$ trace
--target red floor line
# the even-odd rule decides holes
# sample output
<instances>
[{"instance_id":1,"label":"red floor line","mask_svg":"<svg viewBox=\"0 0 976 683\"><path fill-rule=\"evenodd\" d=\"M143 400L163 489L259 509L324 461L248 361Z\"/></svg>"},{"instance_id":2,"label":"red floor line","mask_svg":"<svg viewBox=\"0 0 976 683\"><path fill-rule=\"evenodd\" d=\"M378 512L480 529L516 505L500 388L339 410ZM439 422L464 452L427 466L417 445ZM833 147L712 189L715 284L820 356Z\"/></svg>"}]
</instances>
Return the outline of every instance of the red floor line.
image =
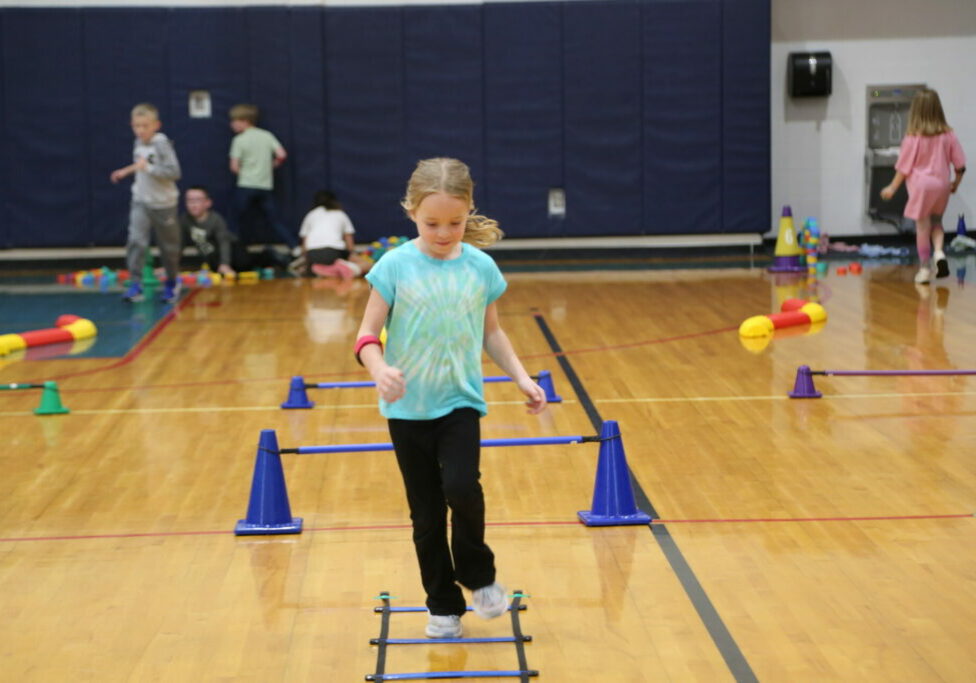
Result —
<instances>
[{"instance_id":1,"label":"red floor line","mask_svg":"<svg viewBox=\"0 0 976 683\"><path fill-rule=\"evenodd\" d=\"M63 380L68 378L93 374L125 366L139 357L176 317L179 311L188 306L201 290L194 289L166 314L162 319L158 321L140 341L140 342L121 358L107 365L46 378L50 380Z\"/></svg>"},{"instance_id":2,"label":"red floor line","mask_svg":"<svg viewBox=\"0 0 976 683\"><path fill-rule=\"evenodd\" d=\"M556 353L550 352L519 356L523 359L566 356L571 355L625 349L674 342L733 331L739 328L733 326L711 330L655 339L644 340L623 344L564 350Z\"/></svg>"},{"instance_id":3,"label":"red floor line","mask_svg":"<svg viewBox=\"0 0 976 683\"><path fill-rule=\"evenodd\" d=\"M203 530L201 531L152 532L140 532L105 534L89 534L77 535L0 538L0 542L46 541L108 539L129 538L150 538L176 536L220 535L231 535L233 530ZM363 531L397 529L410 529L412 524L406 523L401 524L323 527L308 527L303 531ZM555 526L578 525L578 521L574 521L502 522L488 522L486 526Z\"/></svg>"},{"instance_id":4,"label":"red floor line","mask_svg":"<svg viewBox=\"0 0 976 683\"><path fill-rule=\"evenodd\" d=\"M800 518L714 518L692 519L653 519L650 524L711 523L772 523L795 522L803 523L816 522L889 521L976 518L974 513L882 516L822 517ZM135 538L150 538L184 536L221 535L233 535L232 530L192 531L98 534L0 538L0 542L54 541ZM400 524L322 527L310 527L303 530L311 532L366 531L381 530L408 529L412 526L408 523ZM487 527L545 526L581 526L580 520L556 520L545 521L486 522Z\"/></svg>"},{"instance_id":5,"label":"red floor line","mask_svg":"<svg viewBox=\"0 0 976 683\"><path fill-rule=\"evenodd\" d=\"M907 515L895 516L870 516L790 518L714 518L692 519L654 519L650 524L712 523L771 523L794 522L840 522L863 521L890 521L940 519L969 518L976 517L974 513L962 513L960 514Z\"/></svg>"},{"instance_id":6,"label":"red floor line","mask_svg":"<svg viewBox=\"0 0 976 683\"><path fill-rule=\"evenodd\" d=\"M192 298L202 290L192 290L188 296L181 301L177 309L169 312L147 335L140 343L121 359L108 365L53 377L48 379L58 380L72 377L98 373L123 366L135 360L175 317L176 311L189 306ZM548 352L520 356L523 360L528 359L549 358L568 355L625 349L684 340L732 331L737 327L728 327L665 338L645 340L624 344L567 350L557 353ZM88 393L195 387L264 382L287 382L292 376L280 378L270 378L228 379L164 384L70 389L70 393ZM332 378L354 376L367 376L362 370L306 374L301 376L307 378Z\"/></svg>"},{"instance_id":7,"label":"red floor line","mask_svg":"<svg viewBox=\"0 0 976 683\"><path fill-rule=\"evenodd\" d=\"M264 378L238 378L164 384L142 385L133 385L121 387L104 387L80 389L73 389L70 393L83 393L106 392L177 388L255 383L262 382L281 382L284 392L292 376L286 377ZM306 379L319 378L331 378L356 377L367 378L368 374L361 370L339 372L306 374L301 376Z\"/></svg>"}]
</instances>

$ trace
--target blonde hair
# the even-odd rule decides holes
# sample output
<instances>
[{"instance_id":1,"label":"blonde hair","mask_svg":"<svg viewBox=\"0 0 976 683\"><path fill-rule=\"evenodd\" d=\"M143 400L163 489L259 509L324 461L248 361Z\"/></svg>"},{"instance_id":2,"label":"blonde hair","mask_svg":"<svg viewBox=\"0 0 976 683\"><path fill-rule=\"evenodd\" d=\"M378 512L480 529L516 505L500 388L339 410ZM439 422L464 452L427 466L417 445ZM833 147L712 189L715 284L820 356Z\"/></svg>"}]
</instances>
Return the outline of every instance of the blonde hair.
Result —
<instances>
[{"instance_id":1,"label":"blonde hair","mask_svg":"<svg viewBox=\"0 0 976 683\"><path fill-rule=\"evenodd\" d=\"M907 135L936 136L953 130L947 124L939 96L936 91L928 88L919 91L915 94L910 107L908 124L906 132Z\"/></svg>"},{"instance_id":2,"label":"blonde hair","mask_svg":"<svg viewBox=\"0 0 976 683\"><path fill-rule=\"evenodd\" d=\"M159 115L158 108L154 105L150 103L139 103L132 108L131 113L131 117L144 116L159 120Z\"/></svg>"},{"instance_id":3,"label":"blonde hair","mask_svg":"<svg viewBox=\"0 0 976 683\"><path fill-rule=\"evenodd\" d=\"M241 120L246 121L253 125L256 125L259 117L259 110L257 106L252 104L242 103L232 107L229 112L229 118L232 120Z\"/></svg>"},{"instance_id":4,"label":"blonde hair","mask_svg":"<svg viewBox=\"0 0 976 683\"><path fill-rule=\"evenodd\" d=\"M470 207L471 213L467 216L463 241L480 248L490 246L503 237L504 233L498 226L497 221L475 213L473 198L474 185L468 166L457 159L440 157L422 160L418 163L407 184L406 193L401 205L409 215L417 209L425 197L437 193L444 193L463 201Z\"/></svg>"}]
</instances>

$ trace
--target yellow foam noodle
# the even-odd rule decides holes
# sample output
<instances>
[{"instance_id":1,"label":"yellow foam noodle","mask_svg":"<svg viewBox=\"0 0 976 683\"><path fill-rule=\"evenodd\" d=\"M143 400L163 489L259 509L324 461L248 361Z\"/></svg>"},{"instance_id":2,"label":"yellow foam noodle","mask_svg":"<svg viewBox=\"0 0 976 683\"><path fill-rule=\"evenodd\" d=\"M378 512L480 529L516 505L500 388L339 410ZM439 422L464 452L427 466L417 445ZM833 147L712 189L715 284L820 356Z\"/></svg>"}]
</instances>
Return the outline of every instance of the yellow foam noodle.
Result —
<instances>
[{"instance_id":1,"label":"yellow foam noodle","mask_svg":"<svg viewBox=\"0 0 976 683\"><path fill-rule=\"evenodd\" d=\"M4 335L0 335L0 355L5 355L12 352L25 349L26 347L26 341L18 334L6 334Z\"/></svg>"},{"instance_id":2,"label":"yellow foam noodle","mask_svg":"<svg viewBox=\"0 0 976 683\"><path fill-rule=\"evenodd\" d=\"M765 350L773 339L772 335L766 335L768 336L752 337L740 336L740 342L745 349L751 353L758 354Z\"/></svg>"},{"instance_id":3,"label":"yellow foam noodle","mask_svg":"<svg viewBox=\"0 0 976 683\"><path fill-rule=\"evenodd\" d=\"M827 315L825 310L822 305L814 302L811 302L804 305L800 310L808 315L812 323L821 323L826 321Z\"/></svg>"},{"instance_id":4,"label":"yellow foam noodle","mask_svg":"<svg viewBox=\"0 0 976 683\"><path fill-rule=\"evenodd\" d=\"M740 336L751 338L762 337L772 335L775 328L773 323L768 316L763 315L759 315L748 318L740 325L739 332Z\"/></svg>"},{"instance_id":5,"label":"yellow foam noodle","mask_svg":"<svg viewBox=\"0 0 976 683\"><path fill-rule=\"evenodd\" d=\"M97 329L92 321L85 319L80 319L62 327L66 330L77 340L89 338L97 335Z\"/></svg>"}]
</instances>

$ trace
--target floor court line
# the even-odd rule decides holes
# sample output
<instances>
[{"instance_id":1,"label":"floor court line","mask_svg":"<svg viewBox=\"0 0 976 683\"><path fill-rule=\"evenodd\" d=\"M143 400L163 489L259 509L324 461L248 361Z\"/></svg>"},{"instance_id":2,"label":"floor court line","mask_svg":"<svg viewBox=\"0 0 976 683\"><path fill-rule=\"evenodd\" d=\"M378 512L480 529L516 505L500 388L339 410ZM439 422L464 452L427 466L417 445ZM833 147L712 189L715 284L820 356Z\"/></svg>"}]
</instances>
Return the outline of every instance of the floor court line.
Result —
<instances>
[{"instance_id":1,"label":"floor court line","mask_svg":"<svg viewBox=\"0 0 976 683\"><path fill-rule=\"evenodd\" d=\"M690 397L657 397L599 398L591 399L596 404L637 404L642 403L671 404L707 402L779 401L784 400L802 401L806 399L791 399L785 395L777 395ZM72 410L72 414L86 415L178 413L241 412L282 411L279 405L265 406L215 406L168 408L98 409L86 409ZM838 399L916 398L954 396L976 396L976 392L967 392L923 392L901 393L859 394L841 394L821 397L815 401L826 401ZM349 409L375 409L377 404L374 402L361 404L324 404L306 410ZM33 415L33 411L0 411L0 417L20 417ZM488 406L523 405L523 401L496 401L488 402ZM576 399L564 398L562 404L577 404ZM62 391L62 395L68 395L80 392Z\"/></svg>"},{"instance_id":2,"label":"floor court line","mask_svg":"<svg viewBox=\"0 0 976 683\"><path fill-rule=\"evenodd\" d=\"M263 406L212 406L141 408L97 409L72 409L70 414L79 415L89 415L164 414L184 414L226 412L274 412L279 413L286 412L277 405L265 405ZM346 410L359 409L377 410L377 402L363 404L339 404L333 405L325 404L298 411L292 410L286 411L290 413L342 409ZM0 417L15 417L34 416L33 411L0 411ZM514 405L518 406L525 405L524 401L500 401L498 402L488 402L488 406ZM62 396L73 392L61 392ZM576 403L572 399L564 402Z\"/></svg>"},{"instance_id":3,"label":"floor court line","mask_svg":"<svg viewBox=\"0 0 976 683\"><path fill-rule=\"evenodd\" d=\"M849 522L919 521L928 520L976 519L976 512L940 514L814 517L796 518L712 518L682 519L670 518L652 519L649 525L682 524L721 524L730 523L743 524ZM218 530L191 530L167 532L134 532L16 537L0 537L0 543L59 541L120 539L131 538L154 538L215 535L220 536L234 536L233 529ZM315 532L330 533L352 531L376 531L412 529L410 522L398 524L320 527L305 527L302 532ZM578 519L565 520L486 522L487 527L577 527L588 530ZM295 538L295 535L275 537L279 539ZM601 529L595 528L590 532L598 533Z\"/></svg>"},{"instance_id":4,"label":"floor court line","mask_svg":"<svg viewBox=\"0 0 976 683\"><path fill-rule=\"evenodd\" d=\"M690 603L697 613L713 644L723 659L730 673L738 683L758 683L753 670L696 576L665 524L647 524L653 537L682 587ZM594 428L598 430L603 420L567 356L559 355L561 346L542 314L534 313L535 320L542 334L557 355L557 359ZM658 514L633 471L629 472L634 494L638 507L653 518L658 518Z\"/></svg>"},{"instance_id":5,"label":"floor court line","mask_svg":"<svg viewBox=\"0 0 976 683\"><path fill-rule=\"evenodd\" d=\"M74 377L95 374L124 366L134 361L146 350L177 317L178 313L189 305L201 290L190 290L188 295L182 299L154 325L140 341L121 358L104 366L62 374L46 378L48 380L62 380Z\"/></svg>"}]
</instances>

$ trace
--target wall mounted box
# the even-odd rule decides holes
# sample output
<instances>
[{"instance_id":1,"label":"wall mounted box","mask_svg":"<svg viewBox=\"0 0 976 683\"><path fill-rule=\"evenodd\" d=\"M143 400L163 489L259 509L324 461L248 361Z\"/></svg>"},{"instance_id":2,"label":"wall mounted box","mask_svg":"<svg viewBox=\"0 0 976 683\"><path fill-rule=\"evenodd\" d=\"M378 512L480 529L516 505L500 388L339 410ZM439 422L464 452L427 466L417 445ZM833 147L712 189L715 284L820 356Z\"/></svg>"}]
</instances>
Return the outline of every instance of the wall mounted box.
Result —
<instances>
[{"instance_id":1,"label":"wall mounted box","mask_svg":"<svg viewBox=\"0 0 976 683\"><path fill-rule=\"evenodd\" d=\"M787 75L788 79L788 92L793 97L820 97L830 95L832 90L832 58L830 52L795 52L788 55Z\"/></svg>"}]
</instances>

